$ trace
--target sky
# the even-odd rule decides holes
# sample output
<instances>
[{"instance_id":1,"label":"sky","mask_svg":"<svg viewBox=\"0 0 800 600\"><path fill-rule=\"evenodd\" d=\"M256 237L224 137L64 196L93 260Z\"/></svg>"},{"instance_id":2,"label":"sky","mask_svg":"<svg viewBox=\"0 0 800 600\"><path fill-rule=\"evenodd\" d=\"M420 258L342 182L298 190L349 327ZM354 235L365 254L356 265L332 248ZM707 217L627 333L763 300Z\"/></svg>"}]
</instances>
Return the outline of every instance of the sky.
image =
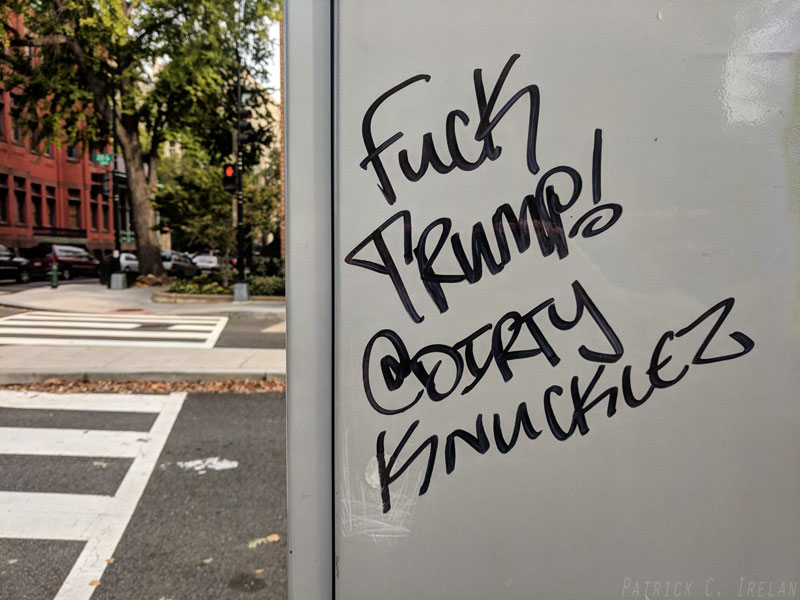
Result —
<instances>
[{"instance_id":1,"label":"sky","mask_svg":"<svg viewBox=\"0 0 800 600\"><path fill-rule=\"evenodd\" d=\"M280 75L279 52L279 37L281 24L278 22L274 22L271 26L269 31L270 39L274 40L273 55L268 64L269 77L268 82L269 87L275 91L274 94L277 98L279 95L278 91L280 87Z\"/></svg>"}]
</instances>

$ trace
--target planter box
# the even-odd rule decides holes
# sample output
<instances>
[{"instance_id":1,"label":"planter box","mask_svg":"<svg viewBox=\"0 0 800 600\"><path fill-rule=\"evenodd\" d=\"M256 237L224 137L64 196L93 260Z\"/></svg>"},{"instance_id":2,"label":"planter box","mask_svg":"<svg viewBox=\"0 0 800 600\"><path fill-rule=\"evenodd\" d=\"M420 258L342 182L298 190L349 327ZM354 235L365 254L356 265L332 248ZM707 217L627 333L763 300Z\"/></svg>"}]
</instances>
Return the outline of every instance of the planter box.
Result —
<instances>
[{"instance_id":1,"label":"planter box","mask_svg":"<svg viewBox=\"0 0 800 600\"><path fill-rule=\"evenodd\" d=\"M164 291L154 291L152 298L153 302L161 303L184 304L202 304L233 303L233 294L199 294L171 293ZM268 301L281 302L285 300L285 296L250 296L250 301Z\"/></svg>"}]
</instances>

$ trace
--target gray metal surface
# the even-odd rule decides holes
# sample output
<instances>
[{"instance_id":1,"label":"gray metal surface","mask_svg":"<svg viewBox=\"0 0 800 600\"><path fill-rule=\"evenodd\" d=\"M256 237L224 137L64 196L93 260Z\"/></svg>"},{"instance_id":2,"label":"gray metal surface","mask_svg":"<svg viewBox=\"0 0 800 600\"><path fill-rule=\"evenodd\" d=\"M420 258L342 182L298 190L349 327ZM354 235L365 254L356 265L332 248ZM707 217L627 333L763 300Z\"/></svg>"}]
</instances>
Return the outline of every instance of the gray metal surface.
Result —
<instances>
[{"instance_id":1,"label":"gray metal surface","mask_svg":"<svg viewBox=\"0 0 800 600\"><path fill-rule=\"evenodd\" d=\"M796 2L585 2L556 0L400 2L336 1L335 75L336 94L334 280L336 598L346 599L635 598L683 595L729 598L800 591L800 450L798 398L800 387L800 208L800 5ZM308 370L289 371L290 388L319 426L328 409L320 351L328 330L325 236L316 240L320 215L307 213L301 230L316 252L295 240L294 273L316 282L313 326L321 339L302 350ZM317 141L318 163L304 165L308 197L323 212L325 117L320 106L298 134ZM528 247L504 224L509 254L504 261L491 219L505 203L516 217L529 194ZM490 252L504 267L464 281L477 224L482 224ZM306 456L326 451L319 430L310 430L300 451L318 476L325 461ZM448 114L464 167L447 170L455 155L446 140ZM307 29L306 58L325 39L321 27ZM427 132L429 168L415 183L407 172L418 169ZM286 105L296 113L313 91L295 88ZM515 417L524 414L532 421L510 449ZM305 376L316 383L314 400L299 393ZM314 97L324 103L324 69Z\"/></svg>"},{"instance_id":2,"label":"gray metal surface","mask_svg":"<svg viewBox=\"0 0 800 600\"><path fill-rule=\"evenodd\" d=\"M292 383L287 387L288 467L289 595L296 600L329 598L332 594L332 531L331 426L332 418L331 325L330 114L330 4L320 0L294 0L286 3L284 10L286 155L287 325L287 374Z\"/></svg>"}]
</instances>

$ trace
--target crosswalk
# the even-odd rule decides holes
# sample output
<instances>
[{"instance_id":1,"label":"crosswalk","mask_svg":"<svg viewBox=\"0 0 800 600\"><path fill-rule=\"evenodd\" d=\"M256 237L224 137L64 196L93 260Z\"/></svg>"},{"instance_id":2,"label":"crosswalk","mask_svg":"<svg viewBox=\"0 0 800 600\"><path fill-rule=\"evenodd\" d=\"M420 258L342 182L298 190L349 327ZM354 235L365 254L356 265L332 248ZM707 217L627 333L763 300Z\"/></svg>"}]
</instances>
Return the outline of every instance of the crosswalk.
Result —
<instances>
[{"instance_id":1,"label":"crosswalk","mask_svg":"<svg viewBox=\"0 0 800 600\"><path fill-rule=\"evenodd\" d=\"M61 345L183 348L213 348L229 319L223 316L180 316L137 314L98 314L34 311L16 314L0 318L0 344L13 345Z\"/></svg>"},{"instance_id":2,"label":"crosswalk","mask_svg":"<svg viewBox=\"0 0 800 600\"><path fill-rule=\"evenodd\" d=\"M144 490L183 404L186 394L154 395L77 394L66 395L3 391L0 395L0 457L80 457L104 466L103 460L127 459L130 463L114 493L65 493L0 489L0 548L4 540L55 540L84 542L83 548L53 600L89 600L117 546ZM121 417L149 415L148 426L122 430L70 428L58 427L5 426L13 414L24 413L29 420L41 425L41 420L29 415L43 410L44 417L58 424L59 413L73 420L82 418L89 423L98 423L98 414L107 415L111 423L122 422Z\"/></svg>"}]
</instances>

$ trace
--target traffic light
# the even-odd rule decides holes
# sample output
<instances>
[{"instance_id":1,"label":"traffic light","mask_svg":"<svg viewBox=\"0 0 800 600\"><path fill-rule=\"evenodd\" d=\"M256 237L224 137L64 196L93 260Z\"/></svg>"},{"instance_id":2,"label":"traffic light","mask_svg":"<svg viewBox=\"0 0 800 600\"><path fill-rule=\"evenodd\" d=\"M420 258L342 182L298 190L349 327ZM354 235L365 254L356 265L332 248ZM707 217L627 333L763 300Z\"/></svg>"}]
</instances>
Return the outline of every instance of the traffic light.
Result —
<instances>
[{"instance_id":1,"label":"traffic light","mask_svg":"<svg viewBox=\"0 0 800 600\"><path fill-rule=\"evenodd\" d=\"M226 164L223 169L223 183L225 191L232 193L236 193L236 167L232 164Z\"/></svg>"},{"instance_id":2,"label":"traffic light","mask_svg":"<svg viewBox=\"0 0 800 600\"><path fill-rule=\"evenodd\" d=\"M238 122L238 140L240 145L244 145L252 141L255 136L255 131L250 122L253 113L251 109L247 108L240 110Z\"/></svg>"}]
</instances>

